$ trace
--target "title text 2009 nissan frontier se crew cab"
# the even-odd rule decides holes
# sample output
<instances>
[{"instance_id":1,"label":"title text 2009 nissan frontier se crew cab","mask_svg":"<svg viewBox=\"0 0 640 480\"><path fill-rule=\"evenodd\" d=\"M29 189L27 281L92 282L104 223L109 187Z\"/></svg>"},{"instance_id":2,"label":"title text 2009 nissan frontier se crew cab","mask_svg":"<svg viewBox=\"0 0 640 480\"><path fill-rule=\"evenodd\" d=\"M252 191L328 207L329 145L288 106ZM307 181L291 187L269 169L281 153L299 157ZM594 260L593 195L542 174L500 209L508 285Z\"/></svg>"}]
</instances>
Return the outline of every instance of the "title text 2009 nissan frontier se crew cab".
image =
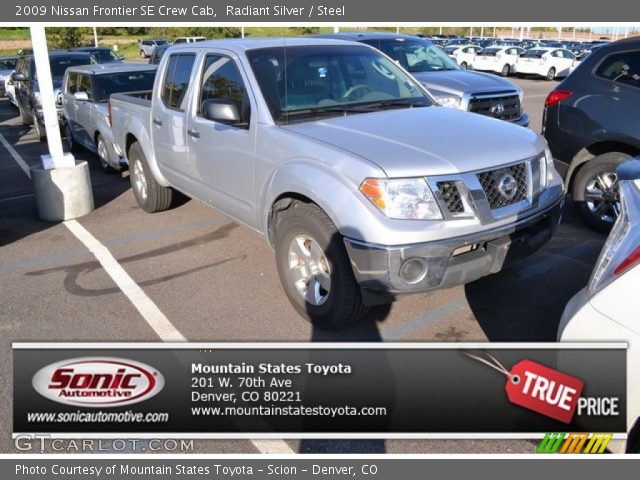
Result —
<instances>
[{"instance_id":1,"label":"title text 2009 nissan frontier se crew cab","mask_svg":"<svg viewBox=\"0 0 640 480\"><path fill-rule=\"evenodd\" d=\"M361 316L369 305L392 300L397 296L465 283L502 269L507 262L528 254L545 243L558 225L563 204L563 187L544 140L532 131L498 120L437 106L427 91L398 65L370 46L343 41L320 39L255 39L202 42L173 48L161 60L153 91L111 96L111 110L114 139L129 161L134 195L142 208L151 213L170 208L173 188L199 200L266 236L275 250L277 265L284 291L297 311L320 327L337 328Z\"/></svg>"}]
</instances>

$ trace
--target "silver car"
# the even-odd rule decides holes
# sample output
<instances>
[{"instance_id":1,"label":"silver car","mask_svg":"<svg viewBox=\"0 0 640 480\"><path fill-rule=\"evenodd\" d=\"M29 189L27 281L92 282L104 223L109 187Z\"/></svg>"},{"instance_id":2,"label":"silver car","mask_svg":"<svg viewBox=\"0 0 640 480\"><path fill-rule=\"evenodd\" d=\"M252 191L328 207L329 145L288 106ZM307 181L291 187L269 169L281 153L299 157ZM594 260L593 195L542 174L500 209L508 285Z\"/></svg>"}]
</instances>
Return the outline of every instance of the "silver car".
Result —
<instances>
[{"instance_id":1,"label":"silver car","mask_svg":"<svg viewBox=\"0 0 640 480\"><path fill-rule=\"evenodd\" d=\"M2 56L0 59L0 97L6 96L6 92L5 81L9 78L11 73L14 71L17 60L17 56Z\"/></svg>"},{"instance_id":2,"label":"silver car","mask_svg":"<svg viewBox=\"0 0 640 480\"><path fill-rule=\"evenodd\" d=\"M153 86L157 67L153 65L114 64L97 64L70 68L66 71L62 88L62 98L65 134L70 152L83 147L97 154L102 168L106 173L121 169L127 165L123 156L114 144L111 129L108 107L109 98L112 93L147 90Z\"/></svg>"}]
</instances>

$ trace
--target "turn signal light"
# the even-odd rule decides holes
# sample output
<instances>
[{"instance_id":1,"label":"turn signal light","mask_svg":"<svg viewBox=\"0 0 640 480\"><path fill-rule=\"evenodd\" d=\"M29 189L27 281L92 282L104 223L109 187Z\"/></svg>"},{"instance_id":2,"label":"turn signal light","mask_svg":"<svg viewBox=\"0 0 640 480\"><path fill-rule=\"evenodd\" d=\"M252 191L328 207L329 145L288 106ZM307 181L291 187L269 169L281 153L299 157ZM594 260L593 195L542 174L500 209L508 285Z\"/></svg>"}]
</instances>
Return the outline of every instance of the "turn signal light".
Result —
<instances>
[{"instance_id":1,"label":"turn signal light","mask_svg":"<svg viewBox=\"0 0 640 480\"><path fill-rule=\"evenodd\" d=\"M629 256L628 256L614 269L613 274L615 275L619 275L627 271L632 268L640 262L640 245L633 250Z\"/></svg>"}]
</instances>

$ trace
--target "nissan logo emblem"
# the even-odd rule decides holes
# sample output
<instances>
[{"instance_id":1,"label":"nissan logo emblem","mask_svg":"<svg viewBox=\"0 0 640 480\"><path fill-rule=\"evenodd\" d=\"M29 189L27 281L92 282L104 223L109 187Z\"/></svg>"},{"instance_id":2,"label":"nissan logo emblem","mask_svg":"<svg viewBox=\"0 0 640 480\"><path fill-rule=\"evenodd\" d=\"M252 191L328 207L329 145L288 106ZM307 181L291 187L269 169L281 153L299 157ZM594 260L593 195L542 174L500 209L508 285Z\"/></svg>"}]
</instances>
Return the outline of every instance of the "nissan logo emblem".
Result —
<instances>
[{"instance_id":1,"label":"nissan logo emblem","mask_svg":"<svg viewBox=\"0 0 640 480\"><path fill-rule=\"evenodd\" d=\"M497 184L498 190L501 196L505 199L510 201L514 198L517 192L518 188L517 182L513 175L509 173L502 173L499 178Z\"/></svg>"}]
</instances>

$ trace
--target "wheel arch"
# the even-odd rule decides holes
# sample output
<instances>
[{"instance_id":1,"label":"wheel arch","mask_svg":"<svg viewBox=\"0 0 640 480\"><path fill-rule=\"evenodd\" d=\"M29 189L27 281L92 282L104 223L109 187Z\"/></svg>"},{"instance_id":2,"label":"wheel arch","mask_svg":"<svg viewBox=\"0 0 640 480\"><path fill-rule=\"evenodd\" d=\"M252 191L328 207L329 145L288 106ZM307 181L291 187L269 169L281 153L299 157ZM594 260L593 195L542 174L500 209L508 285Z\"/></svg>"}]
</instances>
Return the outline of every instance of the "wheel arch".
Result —
<instances>
[{"instance_id":1,"label":"wheel arch","mask_svg":"<svg viewBox=\"0 0 640 480\"><path fill-rule=\"evenodd\" d=\"M596 142L583 148L573 157L565 178L565 186L567 191L572 188L575 177L579 170L588 162L597 156L608 153L620 153L632 156L640 155L640 146L635 146L629 142L605 140Z\"/></svg>"}]
</instances>

